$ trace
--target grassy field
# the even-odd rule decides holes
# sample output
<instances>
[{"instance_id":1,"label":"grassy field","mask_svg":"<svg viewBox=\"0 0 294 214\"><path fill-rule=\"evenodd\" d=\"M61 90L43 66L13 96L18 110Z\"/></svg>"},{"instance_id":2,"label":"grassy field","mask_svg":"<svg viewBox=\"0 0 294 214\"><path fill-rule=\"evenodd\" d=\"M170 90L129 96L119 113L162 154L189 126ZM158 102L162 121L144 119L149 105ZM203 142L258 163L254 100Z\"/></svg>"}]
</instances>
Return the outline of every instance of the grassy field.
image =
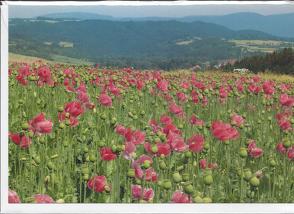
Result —
<instances>
[{"instance_id":1,"label":"grassy field","mask_svg":"<svg viewBox=\"0 0 294 214\"><path fill-rule=\"evenodd\" d=\"M294 43L292 42L279 41L271 40L229 40L229 42L231 42L235 44L236 46L244 48L248 51L251 52L259 52L270 53L278 49L289 47L293 47L294 45Z\"/></svg>"},{"instance_id":2,"label":"grassy field","mask_svg":"<svg viewBox=\"0 0 294 214\"><path fill-rule=\"evenodd\" d=\"M48 60L43 58L28 56L13 53L9 53L9 62L21 62L32 63L36 61L41 60L45 63L54 64L58 63L63 64L77 64L75 65L81 64L83 64L90 65L94 63L85 60L68 57L59 55L54 55L52 56L53 60Z\"/></svg>"}]
</instances>

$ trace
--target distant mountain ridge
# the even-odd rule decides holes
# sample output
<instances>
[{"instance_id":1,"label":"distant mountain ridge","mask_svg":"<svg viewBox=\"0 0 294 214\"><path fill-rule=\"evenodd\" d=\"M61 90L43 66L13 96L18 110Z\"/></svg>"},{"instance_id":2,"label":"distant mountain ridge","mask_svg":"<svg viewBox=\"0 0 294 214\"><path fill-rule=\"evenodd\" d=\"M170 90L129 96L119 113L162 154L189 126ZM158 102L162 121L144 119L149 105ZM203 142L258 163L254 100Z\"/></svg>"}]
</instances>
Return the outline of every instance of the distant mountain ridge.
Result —
<instances>
[{"instance_id":1,"label":"distant mountain ridge","mask_svg":"<svg viewBox=\"0 0 294 214\"><path fill-rule=\"evenodd\" d=\"M81 59L87 59L90 61L113 65L124 66L135 65L139 67L168 69L179 67L189 67L197 62L216 61L231 58L238 58L245 54L241 47L234 44L231 40L283 40L283 39L260 31L252 30L245 30L235 31L220 25L201 21L185 22L171 20L167 21L117 21L89 19L83 20L68 20L68 16L65 20L59 19L52 20L40 19L11 19L9 23L9 47L11 52L25 55L36 56L50 59L51 55L58 55ZM247 51L246 55L253 54Z\"/></svg>"},{"instance_id":2,"label":"distant mountain ridge","mask_svg":"<svg viewBox=\"0 0 294 214\"><path fill-rule=\"evenodd\" d=\"M48 14L36 18L63 19L72 19L79 20L96 19L118 21L162 21L175 20L183 22L189 22L200 21L217 24L224 26L233 30L256 30L260 31L277 36L282 37L294 38L294 13L281 14L269 15L266 16L255 13L246 12L215 16L198 16L176 17L135 17L124 18L108 16L91 13L72 12L70 13L62 13Z\"/></svg>"}]
</instances>

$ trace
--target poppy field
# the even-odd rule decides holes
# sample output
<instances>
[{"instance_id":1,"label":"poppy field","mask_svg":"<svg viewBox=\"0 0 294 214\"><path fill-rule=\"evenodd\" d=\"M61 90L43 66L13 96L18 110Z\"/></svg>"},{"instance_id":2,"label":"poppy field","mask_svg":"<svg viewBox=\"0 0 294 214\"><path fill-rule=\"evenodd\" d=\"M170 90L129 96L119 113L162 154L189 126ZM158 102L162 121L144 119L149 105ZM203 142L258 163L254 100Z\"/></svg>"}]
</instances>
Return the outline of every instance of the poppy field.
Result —
<instances>
[{"instance_id":1,"label":"poppy field","mask_svg":"<svg viewBox=\"0 0 294 214\"><path fill-rule=\"evenodd\" d=\"M294 82L291 81L265 78L261 75L205 72L201 73L182 71L175 72L141 71L130 68L120 69L54 64L36 62L31 64L21 63L11 63L9 67L9 203L250 203L294 203L294 139L293 130Z\"/></svg>"}]
</instances>

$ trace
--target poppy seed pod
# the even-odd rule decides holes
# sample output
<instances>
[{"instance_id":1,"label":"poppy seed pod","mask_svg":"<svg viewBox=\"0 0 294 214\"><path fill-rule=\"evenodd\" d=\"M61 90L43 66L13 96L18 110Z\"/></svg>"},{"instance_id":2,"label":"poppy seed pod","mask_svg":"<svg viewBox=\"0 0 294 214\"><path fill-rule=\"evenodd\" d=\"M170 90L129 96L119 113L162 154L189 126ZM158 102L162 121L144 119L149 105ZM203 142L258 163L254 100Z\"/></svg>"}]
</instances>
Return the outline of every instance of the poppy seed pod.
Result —
<instances>
[{"instance_id":1,"label":"poppy seed pod","mask_svg":"<svg viewBox=\"0 0 294 214\"><path fill-rule=\"evenodd\" d=\"M176 172L171 176L173 177L173 181L176 183L178 183L182 181L182 176L178 173L180 172Z\"/></svg>"},{"instance_id":2,"label":"poppy seed pod","mask_svg":"<svg viewBox=\"0 0 294 214\"><path fill-rule=\"evenodd\" d=\"M260 185L260 180L255 176L253 176L250 180L250 184L254 187L256 187Z\"/></svg>"},{"instance_id":3,"label":"poppy seed pod","mask_svg":"<svg viewBox=\"0 0 294 214\"><path fill-rule=\"evenodd\" d=\"M183 189L184 189L184 192L188 194L192 194L194 190L192 185L190 183L189 185L185 185Z\"/></svg>"},{"instance_id":4,"label":"poppy seed pod","mask_svg":"<svg viewBox=\"0 0 294 214\"><path fill-rule=\"evenodd\" d=\"M203 203L203 199L199 196L195 196L197 197L193 197L193 202L196 203Z\"/></svg>"},{"instance_id":5,"label":"poppy seed pod","mask_svg":"<svg viewBox=\"0 0 294 214\"><path fill-rule=\"evenodd\" d=\"M171 189L172 185L172 184L169 180L165 180L163 184L163 188L167 190Z\"/></svg>"},{"instance_id":6,"label":"poppy seed pod","mask_svg":"<svg viewBox=\"0 0 294 214\"><path fill-rule=\"evenodd\" d=\"M161 170L163 170L167 168L167 167L166 163L162 160L159 161L159 166Z\"/></svg>"},{"instance_id":7,"label":"poppy seed pod","mask_svg":"<svg viewBox=\"0 0 294 214\"><path fill-rule=\"evenodd\" d=\"M204 197L203 199L203 203L212 203L212 199L209 197Z\"/></svg>"},{"instance_id":8,"label":"poppy seed pod","mask_svg":"<svg viewBox=\"0 0 294 214\"><path fill-rule=\"evenodd\" d=\"M212 175L206 175L204 178L204 184L209 185L211 185L213 183L213 179Z\"/></svg>"},{"instance_id":9,"label":"poppy seed pod","mask_svg":"<svg viewBox=\"0 0 294 214\"><path fill-rule=\"evenodd\" d=\"M240 148L240 149L239 153L240 157L245 158L248 156L247 149L245 148Z\"/></svg>"}]
</instances>

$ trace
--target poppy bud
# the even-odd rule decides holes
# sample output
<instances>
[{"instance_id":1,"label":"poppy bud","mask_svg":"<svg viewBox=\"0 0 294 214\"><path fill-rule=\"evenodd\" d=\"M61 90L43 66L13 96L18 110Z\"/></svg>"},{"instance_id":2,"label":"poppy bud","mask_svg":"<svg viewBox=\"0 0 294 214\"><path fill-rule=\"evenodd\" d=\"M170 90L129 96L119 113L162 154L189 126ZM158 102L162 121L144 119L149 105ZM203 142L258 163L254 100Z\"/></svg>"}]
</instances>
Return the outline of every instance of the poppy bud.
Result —
<instances>
[{"instance_id":1,"label":"poppy bud","mask_svg":"<svg viewBox=\"0 0 294 214\"><path fill-rule=\"evenodd\" d=\"M208 150L210 146L209 143L205 143L204 145L204 149Z\"/></svg>"},{"instance_id":2,"label":"poppy bud","mask_svg":"<svg viewBox=\"0 0 294 214\"><path fill-rule=\"evenodd\" d=\"M213 200L209 197L204 197L203 199L203 203L211 203L212 201Z\"/></svg>"},{"instance_id":3,"label":"poppy bud","mask_svg":"<svg viewBox=\"0 0 294 214\"><path fill-rule=\"evenodd\" d=\"M89 181L89 174L83 174L83 180L87 181L88 179Z\"/></svg>"},{"instance_id":4,"label":"poppy bud","mask_svg":"<svg viewBox=\"0 0 294 214\"><path fill-rule=\"evenodd\" d=\"M105 113L102 113L100 116L100 117L102 120L106 120L107 117Z\"/></svg>"},{"instance_id":5,"label":"poppy bud","mask_svg":"<svg viewBox=\"0 0 294 214\"><path fill-rule=\"evenodd\" d=\"M193 191L193 187L190 183L189 185L184 186L184 188L183 188L185 193L190 194L192 194L194 190Z\"/></svg>"},{"instance_id":6,"label":"poppy bud","mask_svg":"<svg viewBox=\"0 0 294 214\"><path fill-rule=\"evenodd\" d=\"M271 167L275 167L277 164L275 160L273 159L270 160L270 165Z\"/></svg>"},{"instance_id":7,"label":"poppy bud","mask_svg":"<svg viewBox=\"0 0 294 214\"><path fill-rule=\"evenodd\" d=\"M65 128L65 124L64 123L60 123L59 126L60 129L64 129Z\"/></svg>"},{"instance_id":8,"label":"poppy bud","mask_svg":"<svg viewBox=\"0 0 294 214\"><path fill-rule=\"evenodd\" d=\"M177 172L172 175L173 179L174 182L177 183L181 182L182 180L182 176Z\"/></svg>"},{"instance_id":9,"label":"poppy bud","mask_svg":"<svg viewBox=\"0 0 294 214\"><path fill-rule=\"evenodd\" d=\"M50 170L54 169L54 165L50 160L47 164L47 166Z\"/></svg>"},{"instance_id":10,"label":"poppy bud","mask_svg":"<svg viewBox=\"0 0 294 214\"><path fill-rule=\"evenodd\" d=\"M290 139L289 141L288 139L286 140L285 141L283 144L285 148L289 148L291 145Z\"/></svg>"},{"instance_id":11,"label":"poppy bud","mask_svg":"<svg viewBox=\"0 0 294 214\"><path fill-rule=\"evenodd\" d=\"M31 139L34 135L35 134L31 131L29 131L28 135Z\"/></svg>"},{"instance_id":12,"label":"poppy bud","mask_svg":"<svg viewBox=\"0 0 294 214\"><path fill-rule=\"evenodd\" d=\"M213 177L210 175L206 175L204 178L204 183L207 185L211 185L213 182Z\"/></svg>"},{"instance_id":13,"label":"poppy bud","mask_svg":"<svg viewBox=\"0 0 294 214\"><path fill-rule=\"evenodd\" d=\"M255 187L259 186L260 182L260 180L255 176L250 179L250 184Z\"/></svg>"},{"instance_id":14,"label":"poppy bud","mask_svg":"<svg viewBox=\"0 0 294 214\"><path fill-rule=\"evenodd\" d=\"M245 148L240 148L239 154L242 158L246 158L248 156L247 149Z\"/></svg>"},{"instance_id":15,"label":"poppy bud","mask_svg":"<svg viewBox=\"0 0 294 214\"><path fill-rule=\"evenodd\" d=\"M40 164L41 161L40 156L33 156L33 158L36 163L36 164Z\"/></svg>"},{"instance_id":16,"label":"poppy bud","mask_svg":"<svg viewBox=\"0 0 294 214\"><path fill-rule=\"evenodd\" d=\"M203 203L203 199L199 196L197 196L193 198L193 202L196 203Z\"/></svg>"},{"instance_id":17,"label":"poppy bud","mask_svg":"<svg viewBox=\"0 0 294 214\"><path fill-rule=\"evenodd\" d=\"M164 170L164 169L168 168L167 167L166 163L162 160L160 160L159 165L160 169Z\"/></svg>"},{"instance_id":18,"label":"poppy bud","mask_svg":"<svg viewBox=\"0 0 294 214\"><path fill-rule=\"evenodd\" d=\"M244 179L247 181L249 181L252 176L252 171L251 173L250 169L245 169L244 172Z\"/></svg>"},{"instance_id":19,"label":"poppy bud","mask_svg":"<svg viewBox=\"0 0 294 214\"><path fill-rule=\"evenodd\" d=\"M90 154L89 156L89 160L93 162L95 162L97 159L95 155L94 154Z\"/></svg>"},{"instance_id":20,"label":"poppy bud","mask_svg":"<svg viewBox=\"0 0 294 214\"><path fill-rule=\"evenodd\" d=\"M169 180L165 180L163 184L163 188L167 190L171 189L172 185L172 184Z\"/></svg>"},{"instance_id":21,"label":"poppy bud","mask_svg":"<svg viewBox=\"0 0 294 214\"><path fill-rule=\"evenodd\" d=\"M155 137L154 142L156 143L160 143L161 141L162 140L158 137Z\"/></svg>"},{"instance_id":22,"label":"poppy bud","mask_svg":"<svg viewBox=\"0 0 294 214\"><path fill-rule=\"evenodd\" d=\"M117 150L117 146L116 145L112 145L111 149L113 153L114 151L114 154Z\"/></svg>"},{"instance_id":23,"label":"poppy bud","mask_svg":"<svg viewBox=\"0 0 294 214\"><path fill-rule=\"evenodd\" d=\"M157 145L152 145L151 150L153 153L157 153L158 152L158 148Z\"/></svg>"},{"instance_id":24,"label":"poppy bud","mask_svg":"<svg viewBox=\"0 0 294 214\"><path fill-rule=\"evenodd\" d=\"M185 152L185 157L187 158L191 158L192 156L192 152L188 151Z\"/></svg>"},{"instance_id":25,"label":"poppy bud","mask_svg":"<svg viewBox=\"0 0 294 214\"><path fill-rule=\"evenodd\" d=\"M22 123L22 126L21 126L23 130L27 130L29 128L29 124L26 122Z\"/></svg>"},{"instance_id":26,"label":"poppy bud","mask_svg":"<svg viewBox=\"0 0 294 214\"><path fill-rule=\"evenodd\" d=\"M56 203L64 203L65 202L64 199L60 199L56 200Z\"/></svg>"},{"instance_id":27,"label":"poppy bud","mask_svg":"<svg viewBox=\"0 0 294 214\"><path fill-rule=\"evenodd\" d=\"M148 169L151 165L151 164L149 160L145 160L143 164L142 165L143 168Z\"/></svg>"},{"instance_id":28,"label":"poppy bud","mask_svg":"<svg viewBox=\"0 0 294 214\"><path fill-rule=\"evenodd\" d=\"M61 112L63 112L64 109L63 106L59 106L61 107L58 107L58 111Z\"/></svg>"},{"instance_id":29,"label":"poppy bud","mask_svg":"<svg viewBox=\"0 0 294 214\"><path fill-rule=\"evenodd\" d=\"M39 138L39 142L42 144L46 142L45 138L46 137L42 136Z\"/></svg>"}]
</instances>

